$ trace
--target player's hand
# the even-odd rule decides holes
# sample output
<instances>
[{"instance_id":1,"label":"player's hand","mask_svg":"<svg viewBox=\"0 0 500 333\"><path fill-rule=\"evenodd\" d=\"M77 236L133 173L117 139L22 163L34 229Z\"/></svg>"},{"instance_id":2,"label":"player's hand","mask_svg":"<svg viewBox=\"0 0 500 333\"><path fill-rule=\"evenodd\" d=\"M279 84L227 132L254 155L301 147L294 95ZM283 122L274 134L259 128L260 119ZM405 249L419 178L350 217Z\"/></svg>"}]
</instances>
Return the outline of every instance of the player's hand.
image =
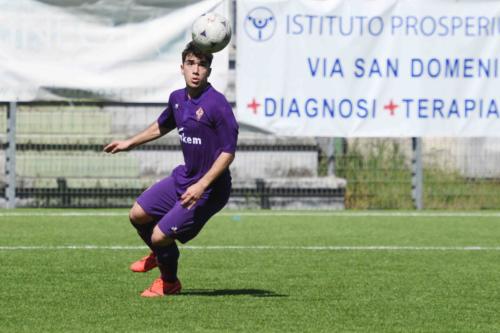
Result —
<instances>
[{"instance_id":1,"label":"player's hand","mask_svg":"<svg viewBox=\"0 0 500 333\"><path fill-rule=\"evenodd\" d=\"M104 147L104 151L113 154L122 151L127 151L131 149L131 145L129 141L127 140L123 140L121 141L114 141Z\"/></svg>"},{"instance_id":2,"label":"player's hand","mask_svg":"<svg viewBox=\"0 0 500 333\"><path fill-rule=\"evenodd\" d=\"M196 203L200 198L205 190L205 188L200 182L194 184L187 188L186 192L182 194L181 199L181 204L188 209L191 209Z\"/></svg>"}]
</instances>

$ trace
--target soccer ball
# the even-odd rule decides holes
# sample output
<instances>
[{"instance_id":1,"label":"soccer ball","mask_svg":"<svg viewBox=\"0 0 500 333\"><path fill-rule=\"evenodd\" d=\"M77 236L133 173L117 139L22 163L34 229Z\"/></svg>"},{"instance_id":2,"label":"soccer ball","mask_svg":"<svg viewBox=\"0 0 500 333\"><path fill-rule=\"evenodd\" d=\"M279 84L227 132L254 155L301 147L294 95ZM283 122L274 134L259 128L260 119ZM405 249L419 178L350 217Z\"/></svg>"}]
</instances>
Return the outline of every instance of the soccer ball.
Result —
<instances>
[{"instance_id":1,"label":"soccer ball","mask_svg":"<svg viewBox=\"0 0 500 333\"><path fill-rule=\"evenodd\" d=\"M227 46L231 38L231 27L229 21L224 17L218 14L212 12L204 14L196 19L192 26L192 39L195 45L205 52L214 53L220 51Z\"/></svg>"}]
</instances>

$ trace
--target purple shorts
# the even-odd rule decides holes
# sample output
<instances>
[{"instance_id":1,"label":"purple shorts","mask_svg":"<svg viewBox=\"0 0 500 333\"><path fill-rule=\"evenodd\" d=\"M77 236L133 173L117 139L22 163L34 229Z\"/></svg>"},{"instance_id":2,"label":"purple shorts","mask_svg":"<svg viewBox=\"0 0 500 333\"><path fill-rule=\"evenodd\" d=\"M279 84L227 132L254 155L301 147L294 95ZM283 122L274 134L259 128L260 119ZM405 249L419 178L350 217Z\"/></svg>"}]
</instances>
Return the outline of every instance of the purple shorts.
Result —
<instances>
[{"instance_id":1,"label":"purple shorts","mask_svg":"<svg viewBox=\"0 0 500 333\"><path fill-rule=\"evenodd\" d=\"M198 234L209 218L222 209L228 201L231 189L230 185L217 187L205 192L192 208L188 209L182 206L180 198L184 191L176 187L173 177L169 176L154 184L140 195L136 201L144 210L147 214L151 216L157 221L157 225L164 234L171 238L179 240L181 243L185 243L193 238Z\"/></svg>"}]
</instances>

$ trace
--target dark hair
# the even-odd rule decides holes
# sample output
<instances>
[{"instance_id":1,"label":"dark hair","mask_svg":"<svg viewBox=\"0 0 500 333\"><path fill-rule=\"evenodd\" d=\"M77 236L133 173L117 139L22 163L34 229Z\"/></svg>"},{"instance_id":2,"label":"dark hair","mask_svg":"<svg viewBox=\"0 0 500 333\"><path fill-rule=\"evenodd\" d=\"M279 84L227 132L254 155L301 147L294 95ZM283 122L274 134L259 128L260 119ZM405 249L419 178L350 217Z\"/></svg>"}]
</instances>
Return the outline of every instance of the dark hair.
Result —
<instances>
[{"instance_id":1,"label":"dark hair","mask_svg":"<svg viewBox=\"0 0 500 333\"><path fill-rule=\"evenodd\" d=\"M188 54L191 54L195 56L200 59L206 60L208 64L209 68L211 64L213 59L213 55L211 53L202 51L199 47L198 47L191 41L186 46L182 53L182 62L184 63L185 60Z\"/></svg>"}]
</instances>

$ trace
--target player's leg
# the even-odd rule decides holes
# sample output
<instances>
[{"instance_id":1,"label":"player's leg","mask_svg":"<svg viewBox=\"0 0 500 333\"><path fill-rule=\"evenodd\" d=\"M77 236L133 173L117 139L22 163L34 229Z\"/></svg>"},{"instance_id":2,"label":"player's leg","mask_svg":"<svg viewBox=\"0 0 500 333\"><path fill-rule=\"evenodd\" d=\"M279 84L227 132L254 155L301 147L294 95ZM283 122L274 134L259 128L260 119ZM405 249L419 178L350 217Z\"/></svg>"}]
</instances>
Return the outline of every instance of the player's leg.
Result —
<instances>
[{"instance_id":1,"label":"player's leg","mask_svg":"<svg viewBox=\"0 0 500 333\"><path fill-rule=\"evenodd\" d=\"M177 196L175 190L174 182L171 177L167 177L151 186L138 197L129 214L130 221L140 236L147 245L151 249L151 253L143 258L133 263L130 268L133 272L146 272L156 267L157 265L156 255L151 240L153 229L159 219L166 214L173 206L177 200Z\"/></svg>"},{"instance_id":2,"label":"player's leg","mask_svg":"<svg viewBox=\"0 0 500 333\"><path fill-rule=\"evenodd\" d=\"M154 218L146 213L142 207L136 202L135 202L129 213L129 219L133 227L134 227L141 238L148 246L152 251L146 256L137 261L133 262L130 266L130 270L134 272L146 272L157 267L157 263L155 255L153 249L151 241L151 236L156 222Z\"/></svg>"},{"instance_id":3,"label":"player's leg","mask_svg":"<svg viewBox=\"0 0 500 333\"><path fill-rule=\"evenodd\" d=\"M153 230L152 241L161 273L161 277L154 282L152 286L142 293L142 296L151 297L162 296L166 294L174 294L180 292L181 287L180 282L177 276L177 272L179 253L176 240L185 243L195 237L201 230L207 221L216 213L224 207L229 197L230 188L223 191L218 191L202 198L190 209L185 208L178 201L174 206L158 223Z\"/></svg>"},{"instance_id":4,"label":"player's leg","mask_svg":"<svg viewBox=\"0 0 500 333\"><path fill-rule=\"evenodd\" d=\"M151 238L152 232L155 225L155 219L151 216L147 214L138 202L135 202L129 213L129 219L131 223L137 231L139 235L148 246L152 249Z\"/></svg>"},{"instance_id":5,"label":"player's leg","mask_svg":"<svg viewBox=\"0 0 500 333\"><path fill-rule=\"evenodd\" d=\"M161 278L165 281L170 283L174 283L178 280L177 275L178 265L178 261L180 254L178 247L174 239L167 236L156 226L155 226L152 237L152 242L156 255L159 269L161 273Z\"/></svg>"},{"instance_id":6,"label":"player's leg","mask_svg":"<svg viewBox=\"0 0 500 333\"><path fill-rule=\"evenodd\" d=\"M175 240L163 234L156 225L153 232L152 242L161 276L154 281L152 285L140 295L144 297L154 297L177 294L181 291L181 283L177 276L178 262L180 254Z\"/></svg>"},{"instance_id":7,"label":"player's leg","mask_svg":"<svg viewBox=\"0 0 500 333\"><path fill-rule=\"evenodd\" d=\"M224 188L214 189L210 192L203 195L196 203L193 207L189 209L181 205L180 201L177 201L170 211L159 220L153 231L152 240L154 246L169 246L175 240L185 243L194 238L201 230L205 224L211 217L222 209L226 204L229 198L231 188L229 186Z\"/></svg>"},{"instance_id":8,"label":"player's leg","mask_svg":"<svg viewBox=\"0 0 500 333\"><path fill-rule=\"evenodd\" d=\"M140 295L144 297L156 297L171 294L179 293L181 289L181 284L177 276L178 266L178 261L180 253L175 240L171 235L168 235L164 232L156 224L151 238L152 246L156 255L156 257L161 276L153 282L153 284ZM157 223L168 221L178 221L182 224L190 218L189 215L185 214L179 209L180 205L178 201L174 207Z\"/></svg>"}]
</instances>

